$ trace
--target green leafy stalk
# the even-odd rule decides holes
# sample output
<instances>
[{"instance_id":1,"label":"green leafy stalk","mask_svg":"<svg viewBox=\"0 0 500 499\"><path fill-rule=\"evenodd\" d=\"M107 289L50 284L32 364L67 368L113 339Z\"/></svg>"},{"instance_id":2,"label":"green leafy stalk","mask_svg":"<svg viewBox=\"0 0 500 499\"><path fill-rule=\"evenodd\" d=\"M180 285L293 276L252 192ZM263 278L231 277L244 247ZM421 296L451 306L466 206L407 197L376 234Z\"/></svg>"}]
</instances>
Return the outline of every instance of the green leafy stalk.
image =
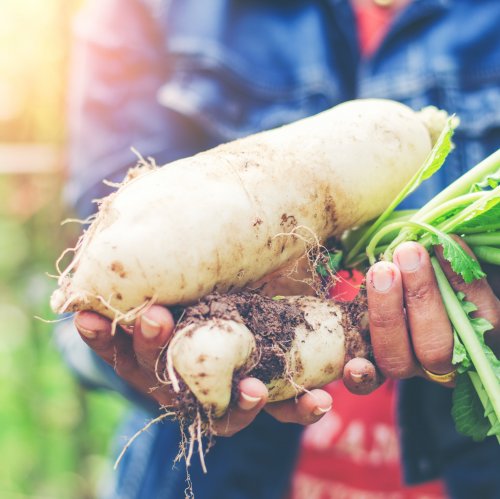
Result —
<instances>
[{"instance_id":1,"label":"green leafy stalk","mask_svg":"<svg viewBox=\"0 0 500 499\"><path fill-rule=\"evenodd\" d=\"M412 221L416 221L430 223L436 223L438 224L447 219L452 214L458 213L465 207L482 198L483 194L482 192L477 192L473 193L469 193L447 201L436 207L423 213L419 210L416 215L411 218Z\"/></svg>"},{"instance_id":2,"label":"green leafy stalk","mask_svg":"<svg viewBox=\"0 0 500 499\"><path fill-rule=\"evenodd\" d=\"M480 441L487 437L490 431L496 424L496 419L494 414L490 410L488 416L485 415L485 407L488 406L488 397L480 380L477 373L471 371L458 377L453 394L453 399L452 414L458 431L476 441Z\"/></svg>"},{"instance_id":3,"label":"green leafy stalk","mask_svg":"<svg viewBox=\"0 0 500 499\"><path fill-rule=\"evenodd\" d=\"M432 234L432 238L426 242L426 246L433 244L440 244L443 248L443 254L446 260L450 262L452 268L456 273L461 275L465 282L469 283L476 279L484 277L485 275L477 261L470 256L451 236L428 224L419 222L407 221L393 224L380 231L375 235L367 246L366 251L371 265L376 261L374 252L379 240L384 237L386 231L391 231L398 227L410 227L416 229L416 231L424 231L428 234ZM384 255L385 259L389 260L391 255L387 254L389 247ZM423 242L422 238L419 242Z\"/></svg>"},{"instance_id":4,"label":"green leafy stalk","mask_svg":"<svg viewBox=\"0 0 500 499\"><path fill-rule=\"evenodd\" d=\"M462 235L466 235L473 234L488 232L496 231L500 231L500 218L498 221L490 224L482 224L476 227L468 225L464 227L459 227L456 232Z\"/></svg>"},{"instance_id":5,"label":"green leafy stalk","mask_svg":"<svg viewBox=\"0 0 500 499\"><path fill-rule=\"evenodd\" d=\"M491 191L487 191L483 194L483 198L470 205L462 216L462 220L455 220L460 223L454 223L453 231L460 234L469 232L473 232L477 233L478 228L485 232L500 229L500 186Z\"/></svg>"},{"instance_id":6,"label":"green leafy stalk","mask_svg":"<svg viewBox=\"0 0 500 499\"><path fill-rule=\"evenodd\" d=\"M464 346L477 374L488 399L483 396L487 408L490 403L492 412L495 416L497 422L500 421L500 362L484 341L484 332L492 328L491 324L483 319L471 319L468 314L474 310L474 306L466 302L466 308L449 283L436 257L432 257L431 260L443 301L449 317L461 342Z\"/></svg>"},{"instance_id":7,"label":"green leafy stalk","mask_svg":"<svg viewBox=\"0 0 500 499\"><path fill-rule=\"evenodd\" d=\"M491 404L488 398L488 396L480 379L476 372L471 371L467 373L479 398L484 409L484 417L488 418L490 425L486 434L486 436L490 436L495 435L500 444L500 421L496 416L494 412Z\"/></svg>"},{"instance_id":8,"label":"green leafy stalk","mask_svg":"<svg viewBox=\"0 0 500 499\"><path fill-rule=\"evenodd\" d=\"M461 228L471 224L477 226L486 220L488 224L492 216L497 221L500 214L500 185L491 191L485 192L482 197L439 225L440 229L447 232L456 232L460 233Z\"/></svg>"},{"instance_id":9,"label":"green leafy stalk","mask_svg":"<svg viewBox=\"0 0 500 499\"><path fill-rule=\"evenodd\" d=\"M470 235L466 235L462 238L468 245L475 246L500 246L500 232L483 232Z\"/></svg>"},{"instance_id":10,"label":"green leafy stalk","mask_svg":"<svg viewBox=\"0 0 500 499\"><path fill-rule=\"evenodd\" d=\"M485 202L484 194L477 198L467 198L467 194L477 192L480 186L484 184L486 178L495 178L500 170L500 149L492 154L468 172L455 181L437 195L414 214L410 220L415 221L429 221L450 202L457 199L476 199L480 205L465 213L458 211L452 227L458 233L475 232L479 226L481 231L500 229L500 205L485 208L481 202ZM395 238L386 254L390 253L399 244L410 238L407 230ZM490 213L483 216L482 220L477 220L478 213L475 209ZM441 231L450 232L451 228L440 225ZM494 193L492 199L498 198L498 194ZM493 184L485 182L488 186ZM493 201L494 205L498 202ZM494 207L495 211L490 209Z\"/></svg>"},{"instance_id":11,"label":"green leafy stalk","mask_svg":"<svg viewBox=\"0 0 500 499\"><path fill-rule=\"evenodd\" d=\"M397 245L405 241L416 240L431 252L433 244L442 246L444 258L450 263L452 269L468 283L486 276L477 260L469 255L450 234L464 235L479 260L500 266L500 149L491 155L454 182L413 214L398 218L394 208L423 182L441 168L445 158L451 149L452 124L450 119L424 164L382 215L371 225L367 224L348 235L343 241L346 258L344 263L347 267L362 264L368 259L372 265L383 250L383 258L390 261ZM447 279L436 257L431 257L441 295L449 317L455 329L453 361L460 373L454 393L453 414L458 430L479 441L489 435L496 435L500 444L500 362L484 341L484 333L493 327L485 319L469 316L477 307L464 300L463 294L456 294Z\"/></svg>"},{"instance_id":12,"label":"green leafy stalk","mask_svg":"<svg viewBox=\"0 0 500 499\"><path fill-rule=\"evenodd\" d=\"M487 189L488 187L493 189L500 184L500 169L495 172L487 175L481 181L477 182L472 186L471 191L479 191Z\"/></svg>"},{"instance_id":13,"label":"green leafy stalk","mask_svg":"<svg viewBox=\"0 0 500 499\"><path fill-rule=\"evenodd\" d=\"M447 233L452 232L462 234L462 228L471 225L477 227L480 219L487 220L491 220L491 214L499 211L500 207L500 186L491 191L485 192L482 197L448 218L438 225L439 230ZM423 238L422 244L427 245L429 239ZM396 240L390 245L393 249Z\"/></svg>"},{"instance_id":14,"label":"green leafy stalk","mask_svg":"<svg viewBox=\"0 0 500 499\"><path fill-rule=\"evenodd\" d=\"M479 189L484 183L487 178L493 177L498 175L500 171L500 148L452 183L433 198L419 210L417 216L421 216L449 200Z\"/></svg>"}]
</instances>

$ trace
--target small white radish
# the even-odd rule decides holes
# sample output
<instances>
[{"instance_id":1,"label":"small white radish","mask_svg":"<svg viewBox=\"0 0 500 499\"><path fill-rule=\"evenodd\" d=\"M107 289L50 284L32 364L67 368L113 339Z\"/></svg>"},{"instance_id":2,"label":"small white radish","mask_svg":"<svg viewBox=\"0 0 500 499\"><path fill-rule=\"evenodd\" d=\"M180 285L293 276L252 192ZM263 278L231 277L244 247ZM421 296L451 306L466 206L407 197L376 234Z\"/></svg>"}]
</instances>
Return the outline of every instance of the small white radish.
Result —
<instances>
[{"instance_id":1,"label":"small white radish","mask_svg":"<svg viewBox=\"0 0 500 499\"><path fill-rule=\"evenodd\" d=\"M368 357L370 353L369 347L365 309L362 303L344 304L312 297L283 297L278 300L249 293L240 293L226 296L211 295L196 305L185 310L185 317L179 326L168 348L167 359L167 368L175 392L181 392L180 378L206 413L216 418L222 416L228 408L236 383L244 376L254 376L266 383L269 391L269 401L274 402L292 398L305 390L323 386L331 381L341 377L345 363L355 357ZM181 398L179 412L186 411Z\"/></svg>"},{"instance_id":2,"label":"small white radish","mask_svg":"<svg viewBox=\"0 0 500 499\"><path fill-rule=\"evenodd\" d=\"M73 261L62 275L51 302L55 312L93 310L123 323L132 322L141 306L154 302L169 306L190 304L214 291L221 293L243 288L304 255L309 248L373 218L382 212L422 163L431 149L431 136L439 124L425 125L436 121L394 101L369 99L347 102L308 119L239 140L136 176L101 203L98 215L81 240Z\"/></svg>"}]
</instances>

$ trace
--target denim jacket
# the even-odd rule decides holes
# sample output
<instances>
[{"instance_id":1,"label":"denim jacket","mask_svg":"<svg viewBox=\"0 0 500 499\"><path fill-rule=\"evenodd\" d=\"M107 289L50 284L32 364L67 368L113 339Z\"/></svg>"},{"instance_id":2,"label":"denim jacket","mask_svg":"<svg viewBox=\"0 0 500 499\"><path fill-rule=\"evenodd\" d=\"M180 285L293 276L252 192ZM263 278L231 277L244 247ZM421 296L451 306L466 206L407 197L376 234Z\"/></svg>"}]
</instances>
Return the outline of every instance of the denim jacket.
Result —
<instances>
[{"instance_id":1,"label":"denim jacket","mask_svg":"<svg viewBox=\"0 0 500 499\"><path fill-rule=\"evenodd\" d=\"M119 180L135 159L130 147L161 164L263 129L272 128L316 113L345 100L363 97L393 98L416 109L432 104L458 115L462 122L455 136L456 147L445 168L407 200L405 207L420 205L500 145L500 2L496 0L415 0L398 15L376 52L366 60L360 55L353 12L347 0L93 0L84 7L75 24L76 39L72 74L70 110L71 137L70 158L71 173L66 195L83 217L93 209L90 200L107 193L101 179ZM500 454L494 441L475 444L455 433L450 417L450 392L418 379L401 383L399 416L405 475L409 483L445 476L455 497L500 497ZM202 499L280 499L284 495L298 447L300 429L293 425L281 425L262 415L254 424L230 439L220 439L207 457L209 475L203 476L197 463L190 470L195 493ZM183 465L170 467L178 448L179 434L175 424L159 424L132 445L113 479L113 488L103 495L124 498L182 498L186 475ZM61 341L71 367L88 383L116 388L141 406L120 433L131 435L154 410L79 344L65 336ZM473 462L482 462L481 480L498 492L479 491L472 472Z\"/></svg>"}]
</instances>

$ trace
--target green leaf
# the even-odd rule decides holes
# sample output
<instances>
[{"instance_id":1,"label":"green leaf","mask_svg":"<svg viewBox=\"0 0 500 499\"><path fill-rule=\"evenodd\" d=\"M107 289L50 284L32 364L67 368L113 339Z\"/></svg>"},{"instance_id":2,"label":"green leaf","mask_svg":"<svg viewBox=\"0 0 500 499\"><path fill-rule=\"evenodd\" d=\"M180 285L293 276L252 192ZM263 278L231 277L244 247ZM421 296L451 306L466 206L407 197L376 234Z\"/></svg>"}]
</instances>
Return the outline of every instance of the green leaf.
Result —
<instances>
[{"instance_id":1,"label":"green leaf","mask_svg":"<svg viewBox=\"0 0 500 499\"><path fill-rule=\"evenodd\" d=\"M463 210L463 207L459 207L444 214L434 220L429 221L430 224L431 222L433 226L438 226L445 221L453 217L459 213Z\"/></svg>"},{"instance_id":2,"label":"green leaf","mask_svg":"<svg viewBox=\"0 0 500 499\"><path fill-rule=\"evenodd\" d=\"M454 116L450 116L447 121L433 148L420 169L412 179L410 184L406 186L406 196L413 192L421 183L429 178L437 172L442 166L446 158L452 149L453 147L452 138L454 131Z\"/></svg>"},{"instance_id":3,"label":"green leaf","mask_svg":"<svg viewBox=\"0 0 500 499\"><path fill-rule=\"evenodd\" d=\"M458 364L458 372L461 373L465 372L472 366L471 361L463 344L454 329L454 345L452 361L453 366Z\"/></svg>"},{"instance_id":4,"label":"green leaf","mask_svg":"<svg viewBox=\"0 0 500 499\"><path fill-rule=\"evenodd\" d=\"M471 188L471 192L475 192L488 189L489 188L493 189L497 187L500 183L500 168L498 171L487 176L481 181L474 184Z\"/></svg>"},{"instance_id":5,"label":"green leaf","mask_svg":"<svg viewBox=\"0 0 500 499\"><path fill-rule=\"evenodd\" d=\"M458 431L476 441L480 441L487 437L492 425L484 414L484 409L481 402L469 377L466 373L458 376L456 386L453 393L453 399L452 414Z\"/></svg>"},{"instance_id":6,"label":"green leaf","mask_svg":"<svg viewBox=\"0 0 500 499\"><path fill-rule=\"evenodd\" d=\"M493 414L494 414L494 409L493 405L490 400L488 400L484 408L484 413L485 417L487 417Z\"/></svg>"},{"instance_id":7,"label":"green leaf","mask_svg":"<svg viewBox=\"0 0 500 499\"><path fill-rule=\"evenodd\" d=\"M334 252L328 252L326 256L326 260L324 264L317 265L316 270L320 276L325 277L331 276L331 275L339 270L341 265L343 255L343 251L336 251Z\"/></svg>"},{"instance_id":8,"label":"green leaf","mask_svg":"<svg viewBox=\"0 0 500 499\"><path fill-rule=\"evenodd\" d=\"M495 425L491 427L487 434L487 436L500 435L500 421L497 421Z\"/></svg>"},{"instance_id":9,"label":"green leaf","mask_svg":"<svg viewBox=\"0 0 500 499\"><path fill-rule=\"evenodd\" d=\"M442 232L448 233L455 232L459 232L458 227L462 226L466 223L472 223L472 220L476 219L482 215L497 208L500 202L500 186L490 191L485 191L480 194L479 198L474 201L457 214L441 223L438 228ZM489 227L481 226L479 231L484 232L491 229ZM499 221L497 217L492 223L498 225ZM474 223L477 225L477 219ZM477 195L472 195L477 198ZM491 221L487 224L490 225Z\"/></svg>"},{"instance_id":10,"label":"green leaf","mask_svg":"<svg viewBox=\"0 0 500 499\"><path fill-rule=\"evenodd\" d=\"M453 404L452 413L458 431L471 437L475 440L481 440L490 435L500 435L498 421L492 404L479 378L474 371L474 367L463 345L456 333L452 363L458 365L459 375L453 397ZM471 318L471 313L477 311L477 306L473 303L465 300L465 294L457 291L456 295L473 328L479 343L500 384L500 361L486 344L484 340L484 333L492 329L493 325L483 318ZM475 375L477 386L475 386L468 375L464 375L467 371L473 373L469 376Z\"/></svg>"},{"instance_id":11,"label":"green leaf","mask_svg":"<svg viewBox=\"0 0 500 499\"><path fill-rule=\"evenodd\" d=\"M484 206L484 210L476 212L472 217L457 226L453 231L458 234L469 232L474 229L488 230L490 228L500 227L500 198L492 199Z\"/></svg>"},{"instance_id":12,"label":"green leaf","mask_svg":"<svg viewBox=\"0 0 500 499\"><path fill-rule=\"evenodd\" d=\"M494 372L499 383L500 383L500 361L493 352L486 344L483 336L485 332L490 330L494 327L485 319L481 318L473 318L471 322L482 344L483 350Z\"/></svg>"},{"instance_id":13,"label":"green leaf","mask_svg":"<svg viewBox=\"0 0 500 499\"><path fill-rule=\"evenodd\" d=\"M469 320L476 334L478 340L499 382L500 382L500 361L492 350L484 341L484 333L493 329L493 325L487 320L481 317L472 318L470 313L477 311L477 306L473 303L465 299L465 294L461 292L457 292L456 295L460 302L463 309L469 317Z\"/></svg>"},{"instance_id":14,"label":"green leaf","mask_svg":"<svg viewBox=\"0 0 500 499\"><path fill-rule=\"evenodd\" d=\"M469 317L471 313L477 310L477 306L472 302L466 301L465 298L465 294L462 292L457 292L456 294L461 303L463 309Z\"/></svg>"},{"instance_id":15,"label":"green leaf","mask_svg":"<svg viewBox=\"0 0 500 499\"><path fill-rule=\"evenodd\" d=\"M441 245L443 248L443 256L451 265L453 271L461 276L466 283L469 283L477 279L481 279L486 275L482 270L479 263L473 258L452 238L446 234L442 233L434 233L432 240L434 245Z\"/></svg>"}]
</instances>

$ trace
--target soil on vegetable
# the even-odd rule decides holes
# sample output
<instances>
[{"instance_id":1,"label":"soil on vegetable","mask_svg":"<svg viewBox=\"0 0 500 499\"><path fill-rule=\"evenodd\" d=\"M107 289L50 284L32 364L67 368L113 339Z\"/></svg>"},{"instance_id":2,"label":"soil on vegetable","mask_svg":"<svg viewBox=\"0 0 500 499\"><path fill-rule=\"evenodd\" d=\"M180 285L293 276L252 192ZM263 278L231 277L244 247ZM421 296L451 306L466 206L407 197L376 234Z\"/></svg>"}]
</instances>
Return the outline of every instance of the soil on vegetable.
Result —
<instances>
[{"instance_id":1,"label":"soil on vegetable","mask_svg":"<svg viewBox=\"0 0 500 499\"><path fill-rule=\"evenodd\" d=\"M287 364L286 355L291 350L297 327L301 324L309 330L314 330L313 325L309 324L302 308L300 299L293 302L285 299L270 298L256 293L243 292L232 295L220 295L216 293L209 295L197 304L188 308L176 310L175 315L180 328L214 319L231 320L245 325L254 335L257 347L255 356L252 360L253 367L245 366L233 374L233 380L231 402L236 402L238 395L238 385L240 380L249 376L257 378L267 385L274 379L294 376ZM368 328L360 327L366 320L366 296L362 294L351 303L332 303L332 313L340 314L344 330L346 346L345 363L355 357L371 357ZM185 384L179 379L181 384L176 403L176 411L181 414L186 422L190 423L200 416L205 424L211 425L211 412L203 408ZM205 359L199 358L200 363Z\"/></svg>"},{"instance_id":2,"label":"soil on vegetable","mask_svg":"<svg viewBox=\"0 0 500 499\"><path fill-rule=\"evenodd\" d=\"M354 300L350 302L337 302L336 305L342 309L342 320L341 324L344 329L345 339L345 355L344 364L353 358L358 357L364 357L373 362L373 352L371 347L368 324L367 323L367 302L366 291L362 290Z\"/></svg>"},{"instance_id":3,"label":"soil on vegetable","mask_svg":"<svg viewBox=\"0 0 500 499\"><path fill-rule=\"evenodd\" d=\"M176 408L176 413L180 414L185 423L192 424L196 419L196 418L201 416L204 422L210 419L210 414L206 414L201 405L189 388L182 379L178 380L180 390L176 397L174 404Z\"/></svg>"},{"instance_id":4,"label":"soil on vegetable","mask_svg":"<svg viewBox=\"0 0 500 499\"><path fill-rule=\"evenodd\" d=\"M241 373L240 377L247 376L256 377L266 384L275 378L282 377L286 370L285 354L291 349L297 326L303 323L307 324L303 311L294 305L284 301L268 298L255 293L240 293L232 295L224 295L212 294L207 296L197 305L187 308L181 321L180 327L210 319L220 319L231 320L244 324L254 335L257 347L257 353L254 362L256 366L249 371Z\"/></svg>"},{"instance_id":5,"label":"soil on vegetable","mask_svg":"<svg viewBox=\"0 0 500 499\"><path fill-rule=\"evenodd\" d=\"M196 305L187 308L174 310L174 318L179 321L177 328L183 328L189 325L216 319L231 320L245 325L254 335L257 347L255 356L252 360L253 368L243 367L234 373L231 394L231 403L235 403L239 395L238 386L241 379L248 376L256 377L266 384L274 379L293 374L287 371L286 354L291 349L297 326L302 323L309 327L303 312L298 307L283 300L277 300L254 293L242 293L231 295L210 294ZM202 406L183 381L179 378L179 391L173 404L178 418L185 428L195 424L200 419L203 426L203 434L211 440L213 435L212 426L213 416L211 410ZM165 357L160 364L166 362ZM204 362L201 357L198 362Z\"/></svg>"}]
</instances>

